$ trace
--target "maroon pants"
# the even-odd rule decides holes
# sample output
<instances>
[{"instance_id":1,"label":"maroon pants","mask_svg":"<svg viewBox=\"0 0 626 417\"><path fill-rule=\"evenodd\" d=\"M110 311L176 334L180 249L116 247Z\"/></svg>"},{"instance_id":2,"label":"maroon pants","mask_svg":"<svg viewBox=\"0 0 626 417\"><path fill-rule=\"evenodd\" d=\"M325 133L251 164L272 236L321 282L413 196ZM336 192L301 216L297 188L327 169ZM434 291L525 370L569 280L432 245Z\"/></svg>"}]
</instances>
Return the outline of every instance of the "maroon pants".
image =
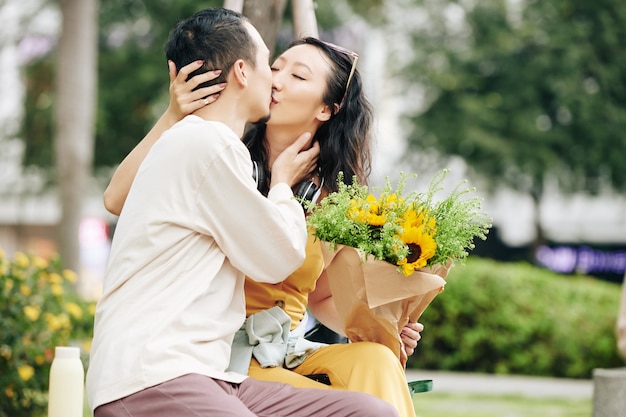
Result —
<instances>
[{"instance_id":1,"label":"maroon pants","mask_svg":"<svg viewBox=\"0 0 626 417\"><path fill-rule=\"evenodd\" d=\"M289 416L298 417L349 417L397 417L398 414L394 407L382 400L368 394L346 391L303 388L295 388L290 385L247 378L243 383L235 384L196 374L190 374L166 382L96 408L94 417L214 417L285 417Z\"/></svg>"}]
</instances>

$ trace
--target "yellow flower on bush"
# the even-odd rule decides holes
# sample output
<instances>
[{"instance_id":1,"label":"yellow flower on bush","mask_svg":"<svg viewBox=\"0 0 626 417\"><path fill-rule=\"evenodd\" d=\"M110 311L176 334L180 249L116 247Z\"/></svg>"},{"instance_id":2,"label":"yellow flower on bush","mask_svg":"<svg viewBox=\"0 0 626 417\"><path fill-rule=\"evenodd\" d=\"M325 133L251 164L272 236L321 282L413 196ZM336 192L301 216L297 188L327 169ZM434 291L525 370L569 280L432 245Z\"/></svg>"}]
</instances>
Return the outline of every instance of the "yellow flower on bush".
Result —
<instances>
[{"instance_id":1,"label":"yellow flower on bush","mask_svg":"<svg viewBox=\"0 0 626 417\"><path fill-rule=\"evenodd\" d=\"M64 291L63 286L60 284L52 284L50 288L53 295L58 297L62 295Z\"/></svg>"},{"instance_id":2,"label":"yellow flower on bush","mask_svg":"<svg viewBox=\"0 0 626 417\"><path fill-rule=\"evenodd\" d=\"M70 323L69 316L63 313L58 315L53 314L49 313L45 313L44 317L48 325L48 330L55 332L60 330L65 329L70 327Z\"/></svg>"},{"instance_id":3,"label":"yellow flower on bush","mask_svg":"<svg viewBox=\"0 0 626 417\"><path fill-rule=\"evenodd\" d=\"M34 374L34 369L32 366L28 365L23 365L19 367L18 368L18 374L20 378L24 381L29 381L27 380L31 379Z\"/></svg>"},{"instance_id":4,"label":"yellow flower on bush","mask_svg":"<svg viewBox=\"0 0 626 417\"><path fill-rule=\"evenodd\" d=\"M14 257L14 265L19 268L24 269L28 267L30 263L28 256L22 252L17 252Z\"/></svg>"},{"instance_id":5,"label":"yellow flower on bush","mask_svg":"<svg viewBox=\"0 0 626 417\"><path fill-rule=\"evenodd\" d=\"M77 318L81 318L83 314L83 311L81 307L77 304L73 302L70 302L65 305L65 309L72 317Z\"/></svg>"},{"instance_id":6,"label":"yellow flower on bush","mask_svg":"<svg viewBox=\"0 0 626 417\"><path fill-rule=\"evenodd\" d=\"M48 266L48 262L43 258L38 256L34 256L32 259L32 262L34 266L38 269L43 270L47 268Z\"/></svg>"},{"instance_id":7,"label":"yellow flower on bush","mask_svg":"<svg viewBox=\"0 0 626 417\"><path fill-rule=\"evenodd\" d=\"M7 362L8 361L11 359L12 355L12 350L10 346L6 345L2 345L1 347L0 345L0 357L4 358Z\"/></svg>"},{"instance_id":8,"label":"yellow flower on bush","mask_svg":"<svg viewBox=\"0 0 626 417\"><path fill-rule=\"evenodd\" d=\"M22 281L26 279L26 270L24 269L13 268L15 269L11 271L11 276L17 280L20 281Z\"/></svg>"},{"instance_id":9,"label":"yellow flower on bush","mask_svg":"<svg viewBox=\"0 0 626 417\"><path fill-rule=\"evenodd\" d=\"M69 269L65 269L64 271L63 269L63 277L70 283L75 284L77 281L77 274L73 271Z\"/></svg>"},{"instance_id":10,"label":"yellow flower on bush","mask_svg":"<svg viewBox=\"0 0 626 417\"><path fill-rule=\"evenodd\" d=\"M26 317L30 320L34 322L35 321L39 318L41 311L40 307L37 305L28 305L24 307L23 306L23 311Z\"/></svg>"},{"instance_id":11,"label":"yellow flower on bush","mask_svg":"<svg viewBox=\"0 0 626 417\"><path fill-rule=\"evenodd\" d=\"M61 313L58 317L59 320L61 324L61 328L63 329L67 329L71 328L71 321L69 315L64 313Z\"/></svg>"},{"instance_id":12,"label":"yellow flower on bush","mask_svg":"<svg viewBox=\"0 0 626 417\"><path fill-rule=\"evenodd\" d=\"M92 303L82 299L73 286L68 284L76 281L76 274L62 269L60 260L56 257L45 258L21 252L16 253L11 259L6 259L4 250L0 249L0 298L5 297L0 304L0 389L0 414L10 416L35 416L44 415L47 404L47 397L45 392L50 364L53 358L55 346L66 346L70 340L82 341L91 338L93 327L93 320Z\"/></svg>"},{"instance_id":13,"label":"yellow flower on bush","mask_svg":"<svg viewBox=\"0 0 626 417\"><path fill-rule=\"evenodd\" d=\"M48 275L48 279L50 283L50 284L57 285L61 285L63 282L63 278L58 273L54 272Z\"/></svg>"},{"instance_id":14,"label":"yellow flower on bush","mask_svg":"<svg viewBox=\"0 0 626 417\"><path fill-rule=\"evenodd\" d=\"M31 295L32 292L29 286L25 284L21 284L20 287L20 291L24 296L28 296Z\"/></svg>"}]
</instances>

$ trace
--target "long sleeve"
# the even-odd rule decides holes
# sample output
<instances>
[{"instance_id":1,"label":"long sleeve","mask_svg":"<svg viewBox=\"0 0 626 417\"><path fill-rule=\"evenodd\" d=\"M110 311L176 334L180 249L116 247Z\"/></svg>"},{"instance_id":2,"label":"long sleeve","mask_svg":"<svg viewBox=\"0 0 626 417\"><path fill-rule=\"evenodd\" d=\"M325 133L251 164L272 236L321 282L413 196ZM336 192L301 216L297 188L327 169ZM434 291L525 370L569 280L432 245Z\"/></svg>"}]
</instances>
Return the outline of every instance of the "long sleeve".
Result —
<instances>
[{"instance_id":1,"label":"long sleeve","mask_svg":"<svg viewBox=\"0 0 626 417\"><path fill-rule=\"evenodd\" d=\"M257 192L251 176L252 166L248 151L232 130L219 122L208 122L194 116L188 116L165 133L151 149L142 163L132 184L115 230L102 296L98 302L87 380L87 394L92 408L188 373L196 373L236 383L242 381L246 376L227 371L233 337L245 319L244 273L261 281L278 282L300 266L305 256L306 232L304 214L287 185L280 184L273 188L269 199Z\"/></svg>"},{"instance_id":2,"label":"long sleeve","mask_svg":"<svg viewBox=\"0 0 626 417\"><path fill-rule=\"evenodd\" d=\"M248 276L257 281L276 283L281 281L301 265L304 260L307 235L304 213L299 203L293 197L292 191L287 184L279 184L273 187L266 199L257 190L251 175L252 167L246 148L233 145L222 150L219 156L210 162L207 173L198 190L195 217L204 220L196 225L198 231L212 236L234 266Z\"/></svg>"}]
</instances>

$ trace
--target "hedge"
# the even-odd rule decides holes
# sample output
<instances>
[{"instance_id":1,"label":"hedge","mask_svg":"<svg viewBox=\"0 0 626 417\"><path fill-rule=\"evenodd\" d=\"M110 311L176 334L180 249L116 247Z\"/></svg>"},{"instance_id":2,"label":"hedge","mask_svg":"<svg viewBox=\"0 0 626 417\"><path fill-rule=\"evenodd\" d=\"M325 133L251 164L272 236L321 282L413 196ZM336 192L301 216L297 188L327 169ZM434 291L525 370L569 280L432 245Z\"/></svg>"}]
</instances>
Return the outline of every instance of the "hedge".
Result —
<instances>
[{"instance_id":1,"label":"hedge","mask_svg":"<svg viewBox=\"0 0 626 417\"><path fill-rule=\"evenodd\" d=\"M75 284L78 277L73 271L62 269L58 257L48 260L33 255L17 252L13 259L6 258L0 247L0 417L30 417L44 415L47 407L47 397L50 367L54 356L54 347L85 342L82 351L87 353L92 335L95 304L83 300L75 291Z\"/></svg>"},{"instance_id":2,"label":"hedge","mask_svg":"<svg viewBox=\"0 0 626 417\"><path fill-rule=\"evenodd\" d=\"M625 366L616 348L615 327L621 289L620 285L585 276L560 275L526 263L503 263L474 257L468 259L465 265L454 266L448 277L445 290L435 298L420 319L425 326L418 348L409 361L408 367L425 369L580 378L591 378L593 368L605 368Z\"/></svg>"}]
</instances>

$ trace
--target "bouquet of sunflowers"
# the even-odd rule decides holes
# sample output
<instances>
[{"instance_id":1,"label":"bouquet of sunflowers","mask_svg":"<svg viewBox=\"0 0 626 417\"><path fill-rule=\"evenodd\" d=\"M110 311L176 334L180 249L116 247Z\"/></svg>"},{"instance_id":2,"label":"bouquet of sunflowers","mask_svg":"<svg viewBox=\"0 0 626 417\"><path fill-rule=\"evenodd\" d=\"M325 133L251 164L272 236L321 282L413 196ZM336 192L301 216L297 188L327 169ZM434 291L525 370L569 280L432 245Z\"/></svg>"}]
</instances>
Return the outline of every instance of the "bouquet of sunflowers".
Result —
<instances>
[{"instance_id":1,"label":"bouquet of sunflowers","mask_svg":"<svg viewBox=\"0 0 626 417\"><path fill-rule=\"evenodd\" d=\"M417 321L430 302L443 290L447 273L456 261L462 262L473 248L475 238L485 239L492 222L481 210L481 202L477 197L468 196L476 189L463 187L466 182L457 185L444 199L436 200L436 194L443 190L442 184L449 171L443 170L433 177L426 192L412 192L404 195L407 175L402 172L395 190L388 179L379 196L375 197L366 186L359 185L354 178L352 185L346 185L340 173L338 180L339 188L337 192L329 194L319 205L310 207L307 222L313 233L321 242L329 283L337 309L344 321L344 331L351 341L372 341L385 344L393 350L404 366L406 358L399 334L403 326L409 321Z\"/></svg>"}]
</instances>

